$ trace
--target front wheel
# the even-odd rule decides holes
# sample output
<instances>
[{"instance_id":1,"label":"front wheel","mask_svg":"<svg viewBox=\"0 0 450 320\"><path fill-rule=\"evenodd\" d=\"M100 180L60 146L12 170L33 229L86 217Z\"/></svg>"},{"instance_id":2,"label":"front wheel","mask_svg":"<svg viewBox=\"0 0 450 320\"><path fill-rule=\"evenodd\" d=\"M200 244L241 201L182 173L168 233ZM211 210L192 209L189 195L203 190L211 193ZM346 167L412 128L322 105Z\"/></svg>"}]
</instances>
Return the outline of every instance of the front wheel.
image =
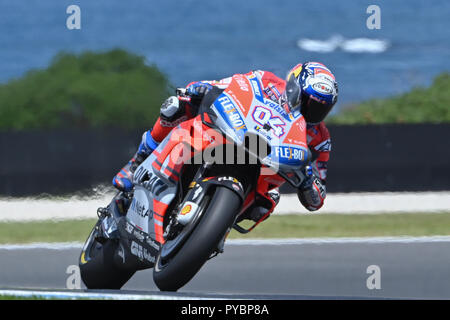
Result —
<instances>
[{"instance_id":1,"label":"front wheel","mask_svg":"<svg viewBox=\"0 0 450 320\"><path fill-rule=\"evenodd\" d=\"M233 191L225 187L218 186L210 202L197 225L189 237L173 258L168 261L163 261L159 253L153 272L153 280L161 291L176 291L190 281L208 259L225 235L225 234L232 225L241 205L241 198Z\"/></svg>"}]
</instances>

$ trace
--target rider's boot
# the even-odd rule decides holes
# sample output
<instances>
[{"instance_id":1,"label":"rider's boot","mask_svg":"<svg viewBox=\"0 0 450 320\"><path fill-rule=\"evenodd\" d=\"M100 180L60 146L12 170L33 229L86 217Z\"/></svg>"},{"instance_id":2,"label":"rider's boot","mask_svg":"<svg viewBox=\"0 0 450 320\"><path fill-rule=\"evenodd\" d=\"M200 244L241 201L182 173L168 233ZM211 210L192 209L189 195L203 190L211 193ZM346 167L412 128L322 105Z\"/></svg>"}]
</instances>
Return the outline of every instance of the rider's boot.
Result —
<instances>
[{"instance_id":1,"label":"rider's boot","mask_svg":"<svg viewBox=\"0 0 450 320\"><path fill-rule=\"evenodd\" d=\"M138 150L131 160L125 165L113 179L112 184L119 190L125 192L129 192L133 189L133 185L132 180L133 174L138 166L155 150L158 144L151 136L151 130L148 130L143 134L141 143L140 144Z\"/></svg>"},{"instance_id":2,"label":"rider's boot","mask_svg":"<svg viewBox=\"0 0 450 320\"><path fill-rule=\"evenodd\" d=\"M133 188L132 178L135 170L157 147L160 143L157 141L162 141L176 125L187 119L186 115L183 116L184 108L180 106L178 98L175 95L165 100L161 106L160 115L153 128L144 133L140 144L138 150L134 156L120 171L113 179L113 185L122 192L130 192Z\"/></svg>"}]
</instances>

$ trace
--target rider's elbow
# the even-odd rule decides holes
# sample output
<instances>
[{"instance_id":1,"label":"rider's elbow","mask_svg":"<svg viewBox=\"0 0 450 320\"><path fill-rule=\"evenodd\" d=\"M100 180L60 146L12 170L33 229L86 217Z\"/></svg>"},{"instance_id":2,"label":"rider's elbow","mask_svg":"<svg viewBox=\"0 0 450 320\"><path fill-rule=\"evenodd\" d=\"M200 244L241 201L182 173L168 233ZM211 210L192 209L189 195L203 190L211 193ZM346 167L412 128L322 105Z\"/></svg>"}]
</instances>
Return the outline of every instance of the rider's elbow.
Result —
<instances>
[{"instance_id":1,"label":"rider's elbow","mask_svg":"<svg viewBox=\"0 0 450 320\"><path fill-rule=\"evenodd\" d=\"M310 205L305 206L305 207L308 211L313 212L318 211L323 205L324 201L322 201L318 206Z\"/></svg>"}]
</instances>

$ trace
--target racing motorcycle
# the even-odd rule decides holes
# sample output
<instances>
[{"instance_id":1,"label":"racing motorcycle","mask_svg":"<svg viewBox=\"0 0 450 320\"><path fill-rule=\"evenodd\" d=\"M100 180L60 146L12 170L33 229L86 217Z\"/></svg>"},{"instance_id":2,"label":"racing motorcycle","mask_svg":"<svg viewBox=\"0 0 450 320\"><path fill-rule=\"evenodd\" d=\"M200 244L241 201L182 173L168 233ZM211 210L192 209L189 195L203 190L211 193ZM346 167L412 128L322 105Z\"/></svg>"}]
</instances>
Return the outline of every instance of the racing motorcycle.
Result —
<instances>
[{"instance_id":1,"label":"racing motorcycle","mask_svg":"<svg viewBox=\"0 0 450 320\"><path fill-rule=\"evenodd\" d=\"M153 268L153 280L161 291L176 291L190 281L207 261L223 251L226 238L232 228L245 234L268 217L264 215L246 230L240 223L245 219L250 220L249 213L259 200L258 192L259 188L269 189L276 188L287 182L298 189L305 177L305 170L312 156L307 145L305 120L301 114L288 112L279 104L263 96L261 79L255 74L239 75L234 75L226 90L214 88L202 99L199 115L178 125L138 167L133 176L134 190L129 193L119 192L106 208L98 208L98 220L85 243L79 258L80 271L83 282L89 289L119 289L139 270ZM191 99L182 89L177 89L178 100L187 101Z\"/></svg>"}]
</instances>

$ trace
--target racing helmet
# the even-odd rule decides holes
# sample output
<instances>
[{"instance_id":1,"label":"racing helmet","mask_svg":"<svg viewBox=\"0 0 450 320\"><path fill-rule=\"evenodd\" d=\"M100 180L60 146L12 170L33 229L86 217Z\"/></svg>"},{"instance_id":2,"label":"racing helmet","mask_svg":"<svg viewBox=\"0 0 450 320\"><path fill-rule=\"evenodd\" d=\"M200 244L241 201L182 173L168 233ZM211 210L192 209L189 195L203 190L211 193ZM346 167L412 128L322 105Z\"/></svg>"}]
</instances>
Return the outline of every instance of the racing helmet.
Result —
<instances>
[{"instance_id":1,"label":"racing helmet","mask_svg":"<svg viewBox=\"0 0 450 320\"><path fill-rule=\"evenodd\" d=\"M286 89L282 97L282 102L291 114L298 111L304 116L305 120L308 124L316 124L322 122L337 101L338 93L338 87L334 76L330 70L323 64L316 62L306 62L308 63L296 65L288 74L286 80Z\"/></svg>"}]
</instances>

